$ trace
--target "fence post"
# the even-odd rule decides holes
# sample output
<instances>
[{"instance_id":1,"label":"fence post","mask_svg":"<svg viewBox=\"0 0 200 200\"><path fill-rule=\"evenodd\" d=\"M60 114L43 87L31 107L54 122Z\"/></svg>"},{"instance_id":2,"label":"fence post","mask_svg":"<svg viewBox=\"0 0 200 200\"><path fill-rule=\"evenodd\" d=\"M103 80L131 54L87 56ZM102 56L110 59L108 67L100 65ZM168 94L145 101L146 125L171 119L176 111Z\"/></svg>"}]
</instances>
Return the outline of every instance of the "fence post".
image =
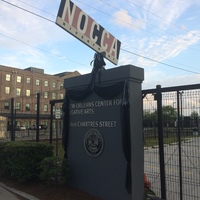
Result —
<instances>
[{"instance_id":1,"label":"fence post","mask_svg":"<svg viewBox=\"0 0 200 200\"><path fill-rule=\"evenodd\" d=\"M15 137L14 122L14 98L11 98L11 133L10 138L11 136L11 141L15 141Z\"/></svg>"},{"instance_id":2,"label":"fence post","mask_svg":"<svg viewBox=\"0 0 200 200\"><path fill-rule=\"evenodd\" d=\"M158 132L159 150L159 155L160 165L161 183L161 198L165 200L166 200L166 189L165 172L165 168L164 155L164 151L163 134L163 127L162 110L162 99L161 86L159 85L156 86L157 91L156 96L157 103L157 107L158 113L157 112L158 126Z\"/></svg>"},{"instance_id":3,"label":"fence post","mask_svg":"<svg viewBox=\"0 0 200 200\"><path fill-rule=\"evenodd\" d=\"M36 132L36 142L39 142L39 130L40 116L40 93L37 93L37 114L36 123L37 127Z\"/></svg>"},{"instance_id":4,"label":"fence post","mask_svg":"<svg viewBox=\"0 0 200 200\"><path fill-rule=\"evenodd\" d=\"M53 106L56 104L52 101L50 101L51 108L50 121L50 143L52 143L52 139L53 129Z\"/></svg>"},{"instance_id":5,"label":"fence post","mask_svg":"<svg viewBox=\"0 0 200 200\"><path fill-rule=\"evenodd\" d=\"M181 144L181 128L183 128L182 117L182 96L183 92L177 91L177 110L178 126L178 130L177 137L178 141L179 157L179 170L180 186L180 200L184 199L183 198L182 183L182 161ZM180 94L180 98L179 96ZM181 112L180 110L181 108Z\"/></svg>"}]
</instances>

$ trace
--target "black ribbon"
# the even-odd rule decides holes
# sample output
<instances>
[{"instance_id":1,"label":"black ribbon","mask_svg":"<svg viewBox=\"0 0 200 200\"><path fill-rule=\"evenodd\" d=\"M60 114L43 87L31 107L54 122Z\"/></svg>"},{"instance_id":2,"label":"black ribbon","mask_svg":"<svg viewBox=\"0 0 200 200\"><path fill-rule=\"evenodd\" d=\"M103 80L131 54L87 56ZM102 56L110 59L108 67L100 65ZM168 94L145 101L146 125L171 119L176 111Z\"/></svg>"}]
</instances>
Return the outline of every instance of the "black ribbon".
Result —
<instances>
[{"instance_id":1,"label":"black ribbon","mask_svg":"<svg viewBox=\"0 0 200 200\"><path fill-rule=\"evenodd\" d=\"M131 194L131 187L132 183L131 176L131 158L130 125L130 116L129 112L130 108L129 101L129 93L127 81L123 81L116 84L107 86L98 85L94 85L94 87L93 88L89 87L79 90L70 90L66 91L65 97L63 105L64 118L63 119L63 131L62 135L63 141L63 147L65 152L64 157L67 158L68 135L69 133L69 122L70 120L69 115L69 111L70 99L76 101L84 100L87 96L93 93L97 94L100 97L106 99L111 99L116 97L122 94L122 99L121 112L120 114L121 118L122 136L122 140L123 152L127 162L126 179L126 188L129 194L130 192Z\"/></svg>"}]
</instances>

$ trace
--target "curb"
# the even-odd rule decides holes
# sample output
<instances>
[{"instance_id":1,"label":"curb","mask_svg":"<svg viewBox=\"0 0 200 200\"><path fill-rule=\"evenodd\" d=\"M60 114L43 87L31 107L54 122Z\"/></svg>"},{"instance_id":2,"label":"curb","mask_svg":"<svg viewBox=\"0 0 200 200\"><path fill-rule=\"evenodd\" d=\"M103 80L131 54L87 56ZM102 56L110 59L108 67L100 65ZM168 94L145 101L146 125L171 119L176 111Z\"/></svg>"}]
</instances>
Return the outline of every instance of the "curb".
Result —
<instances>
[{"instance_id":1,"label":"curb","mask_svg":"<svg viewBox=\"0 0 200 200\"><path fill-rule=\"evenodd\" d=\"M20 191L19 191L14 188L9 187L5 185L5 184L0 182L0 186L5 189L12 192L13 193L14 193L28 200L41 200L33 196Z\"/></svg>"}]
</instances>

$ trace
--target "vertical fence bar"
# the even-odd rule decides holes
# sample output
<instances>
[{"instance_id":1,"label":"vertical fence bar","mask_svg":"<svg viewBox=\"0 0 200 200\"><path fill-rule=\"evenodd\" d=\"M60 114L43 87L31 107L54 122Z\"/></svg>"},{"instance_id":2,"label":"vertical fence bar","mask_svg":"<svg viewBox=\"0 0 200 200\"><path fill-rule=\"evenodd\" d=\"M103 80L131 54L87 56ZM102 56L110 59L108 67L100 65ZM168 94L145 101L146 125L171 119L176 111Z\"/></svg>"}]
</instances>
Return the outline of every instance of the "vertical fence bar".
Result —
<instances>
[{"instance_id":1,"label":"vertical fence bar","mask_svg":"<svg viewBox=\"0 0 200 200\"><path fill-rule=\"evenodd\" d=\"M14 122L14 98L11 98L11 130L10 128L11 132L10 137L11 137L11 141L15 141L15 137Z\"/></svg>"},{"instance_id":2,"label":"vertical fence bar","mask_svg":"<svg viewBox=\"0 0 200 200\"><path fill-rule=\"evenodd\" d=\"M52 145L52 141L53 129L53 108L55 104L54 102L50 101L51 108L50 121L50 142Z\"/></svg>"},{"instance_id":3,"label":"vertical fence bar","mask_svg":"<svg viewBox=\"0 0 200 200\"><path fill-rule=\"evenodd\" d=\"M161 86L159 85L156 86L157 92L156 97L157 102L158 118L158 131L159 149L159 153L160 165L161 183L161 198L165 200L166 200L166 188L165 171L164 153L163 132L163 128L162 111L162 99Z\"/></svg>"},{"instance_id":4,"label":"vertical fence bar","mask_svg":"<svg viewBox=\"0 0 200 200\"><path fill-rule=\"evenodd\" d=\"M182 94L184 93L177 91L177 108L178 124L178 130L177 137L178 141L179 155L179 171L180 187L180 200L184 199L183 198L182 183L182 161L181 156L182 158L181 149L181 135L182 119ZM181 110L181 117L180 114L180 108ZM180 99L179 97L180 94Z\"/></svg>"},{"instance_id":5,"label":"vertical fence bar","mask_svg":"<svg viewBox=\"0 0 200 200\"><path fill-rule=\"evenodd\" d=\"M39 142L39 130L40 116L40 93L37 93L37 114L36 123L37 127L36 132L36 142Z\"/></svg>"}]
</instances>

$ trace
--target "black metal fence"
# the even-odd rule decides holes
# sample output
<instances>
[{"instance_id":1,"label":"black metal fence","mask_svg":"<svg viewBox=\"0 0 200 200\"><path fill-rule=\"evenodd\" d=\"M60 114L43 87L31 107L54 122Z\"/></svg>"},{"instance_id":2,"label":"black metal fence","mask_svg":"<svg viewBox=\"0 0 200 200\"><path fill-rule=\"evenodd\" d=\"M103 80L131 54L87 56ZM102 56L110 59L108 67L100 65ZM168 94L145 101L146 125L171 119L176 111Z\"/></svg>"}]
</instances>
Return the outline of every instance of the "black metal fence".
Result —
<instances>
[{"instance_id":1,"label":"black metal fence","mask_svg":"<svg viewBox=\"0 0 200 200\"><path fill-rule=\"evenodd\" d=\"M151 188L161 199L176 200L200 200L200 111L200 85L189 85L186 86L162 88L158 85L156 89L146 90L142 90L143 98L144 156L144 168L148 178L151 183ZM55 119L55 109L62 107L62 100L53 100L47 105L39 95L32 97L32 103L26 103L26 98L1 100L0 103L0 140L40 140L45 139L51 142L57 138L61 138L63 123L62 119ZM35 124L39 125L33 130L29 128ZM40 125L46 125L48 129L41 129ZM20 105L24 105L23 109ZM25 126L25 130L21 129Z\"/></svg>"},{"instance_id":2,"label":"black metal fence","mask_svg":"<svg viewBox=\"0 0 200 200\"><path fill-rule=\"evenodd\" d=\"M60 112L60 117L57 119L55 118L56 110L61 110L63 99L57 100L52 100L50 101L44 100L41 96L39 92L38 94L28 98L26 97L6 99L0 101L0 140L12 141L19 140L33 140L37 141L42 140L49 140L51 143L54 139L62 137L62 126L63 128L62 112Z\"/></svg>"},{"instance_id":3,"label":"black metal fence","mask_svg":"<svg viewBox=\"0 0 200 200\"><path fill-rule=\"evenodd\" d=\"M196 200L200 199L200 117L200 84L196 85L192 85L176 87L162 88L158 85L156 89L150 90L143 90L143 115L144 137L144 163L145 171L151 183L152 190L160 197L163 199L176 200Z\"/></svg>"}]
</instances>

